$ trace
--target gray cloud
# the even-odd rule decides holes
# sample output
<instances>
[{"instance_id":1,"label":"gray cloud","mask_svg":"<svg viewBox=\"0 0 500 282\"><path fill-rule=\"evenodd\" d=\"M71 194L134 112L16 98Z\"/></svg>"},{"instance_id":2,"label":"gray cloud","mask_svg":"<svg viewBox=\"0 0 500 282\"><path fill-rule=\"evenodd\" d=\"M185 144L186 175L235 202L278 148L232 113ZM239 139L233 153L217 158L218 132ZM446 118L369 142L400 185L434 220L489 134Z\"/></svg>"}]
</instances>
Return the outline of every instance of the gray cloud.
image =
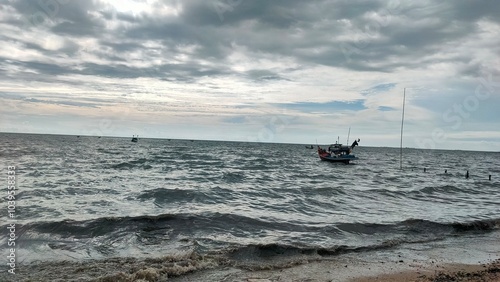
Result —
<instances>
[{"instance_id":1,"label":"gray cloud","mask_svg":"<svg viewBox=\"0 0 500 282\"><path fill-rule=\"evenodd\" d=\"M7 118L40 121L35 110L40 105L49 104L55 118L66 120L70 116L62 112L74 111L75 115L67 123L68 133L85 126L85 118L113 117L120 109L128 113L120 116L128 125L142 119L145 125L154 117L166 132L174 132L178 127L168 127L168 122L179 120L200 126L196 133L202 136L204 128L210 135L220 122L228 126L227 132L245 132L277 116L292 117L289 132L310 132L315 128L327 128L353 123L367 132L380 137L380 144L386 146L394 132L392 121L399 120L399 89L408 87L408 119L416 133L431 132L437 124L449 126L441 117L443 111L472 97L480 79L498 81L498 66L500 50L499 22L500 4L491 0L438 2L434 1L332 0L158 0L144 11L128 5L128 1L88 0L57 0L49 1L7 0L0 7L0 44L0 100L6 103L9 113L30 109ZM498 85L487 88L491 97L479 99L478 111L470 112L470 118L463 119L462 131L491 130L497 123ZM60 3L56 6L44 6L44 3ZM349 116L341 114L350 109ZM156 112L154 116L144 112Z\"/></svg>"},{"instance_id":2,"label":"gray cloud","mask_svg":"<svg viewBox=\"0 0 500 282\"><path fill-rule=\"evenodd\" d=\"M51 65L47 62L19 60L18 64L48 75L71 73L122 78L140 77L152 71L143 68L133 67L126 63L131 52L142 52L144 61L163 60L156 68L161 74L161 78L171 77L178 81L194 81L199 77L233 75L228 67L228 57L235 52L234 46L240 46L252 51L254 56L265 55L291 58L299 64L332 66L357 71L391 72L401 67L417 68L444 60L437 58L429 58L429 54L447 52L448 42L455 42L477 32L477 21L485 19L498 22L499 5L492 1L469 2L465 1L438 3L425 1L417 3L390 1L328 1L324 0L302 1L281 0L277 1L254 0L230 1L163 1L156 4L158 9L165 5L182 6L178 15L163 15L159 13L133 15L115 11L98 1L69 1L48 12L37 2L18 0L8 2L22 17L29 18L38 12L46 13L48 19L39 25L30 26L32 30L49 28L52 33L68 38L65 46L57 50L46 50L38 44L12 38L25 44L23 48L36 50L52 57L62 53L73 56L80 52L90 52L104 61L99 63L83 62L83 70L77 70L70 64L66 67ZM280 79L276 71L259 68L248 72L248 79L255 80L258 72L266 71L271 74L261 78ZM82 46L78 39L88 37L97 39L97 46ZM457 60L466 64L473 59L462 53ZM470 73L478 64L463 67L463 72ZM199 60L211 62L211 67L201 67ZM179 55L189 58L182 62L173 62ZM147 47L148 40L159 43L157 47ZM195 46L194 50L187 52L182 46ZM109 22L117 23L116 27L110 27Z\"/></svg>"},{"instance_id":3,"label":"gray cloud","mask_svg":"<svg viewBox=\"0 0 500 282\"><path fill-rule=\"evenodd\" d=\"M28 99L24 99L24 101L32 103L52 104L58 105L73 106L80 107L93 108L97 108L102 104L100 103L91 103L72 101L61 101L57 100L55 101L43 100L35 98L26 98Z\"/></svg>"}]
</instances>

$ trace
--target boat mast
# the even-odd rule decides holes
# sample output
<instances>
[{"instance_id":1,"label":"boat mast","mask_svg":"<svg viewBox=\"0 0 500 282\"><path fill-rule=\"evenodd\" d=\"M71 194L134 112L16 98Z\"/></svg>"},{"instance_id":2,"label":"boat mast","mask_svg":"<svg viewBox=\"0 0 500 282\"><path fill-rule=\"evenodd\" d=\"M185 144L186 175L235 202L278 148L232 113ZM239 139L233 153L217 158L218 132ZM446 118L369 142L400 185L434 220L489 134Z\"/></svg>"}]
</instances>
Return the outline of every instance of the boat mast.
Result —
<instances>
[{"instance_id":1,"label":"boat mast","mask_svg":"<svg viewBox=\"0 0 500 282\"><path fill-rule=\"evenodd\" d=\"M402 169L402 163L403 141L403 134L404 118L405 100L405 92L406 88L404 88L403 104L402 113L401 133L400 150L400 169Z\"/></svg>"},{"instance_id":2,"label":"boat mast","mask_svg":"<svg viewBox=\"0 0 500 282\"><path fill-rule=\"evenodd\" d=\"M349 143L349 139L351 127L349 127L348 135L347 140L346 146L347 145L348 147Z\"/></svg>"}]
</instances>

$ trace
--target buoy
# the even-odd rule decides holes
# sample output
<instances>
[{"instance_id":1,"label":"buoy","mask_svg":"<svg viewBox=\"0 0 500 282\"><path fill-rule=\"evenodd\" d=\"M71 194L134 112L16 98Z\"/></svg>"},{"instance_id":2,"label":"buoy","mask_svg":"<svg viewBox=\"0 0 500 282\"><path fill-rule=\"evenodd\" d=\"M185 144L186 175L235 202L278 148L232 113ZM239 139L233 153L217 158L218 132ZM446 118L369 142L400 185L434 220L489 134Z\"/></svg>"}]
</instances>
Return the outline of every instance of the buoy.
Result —
<instances>
[{"instance_id":1,"label":"buoy","mask_svg":"<svg viewBox=\"0 0 500 282\"><path fill-rule=\"evenodd\" d=\"M467 180L469 177L469 172L468 169L465 176Z\"/></svg>"},{"instance_id":2,"label":"buoy","mask_svg":"<svg viewBox=\"0 0 500 282\"><path fill-rule=\"evenodd\" d=\"M491 175L489 175L489 179L491 182Z\"/></svg>"},{"instance_id":3,"label":"buoy","mask_svg":"<svg viewBox=\"0 0 500 282\"><path fill-rule=\"evenodd\" d=\"M424 168L424 172L426 172L426 168Z\"/></svg>"},{"instance_id":4,"label":"buoy","mask_svg":"<svg viewBox=\"0 0 500 282\"><path fill-rule=\"evenodd\" d=\"M447 174L447 170L445 170L445 174Z\"/></svg>"}]
</instances>

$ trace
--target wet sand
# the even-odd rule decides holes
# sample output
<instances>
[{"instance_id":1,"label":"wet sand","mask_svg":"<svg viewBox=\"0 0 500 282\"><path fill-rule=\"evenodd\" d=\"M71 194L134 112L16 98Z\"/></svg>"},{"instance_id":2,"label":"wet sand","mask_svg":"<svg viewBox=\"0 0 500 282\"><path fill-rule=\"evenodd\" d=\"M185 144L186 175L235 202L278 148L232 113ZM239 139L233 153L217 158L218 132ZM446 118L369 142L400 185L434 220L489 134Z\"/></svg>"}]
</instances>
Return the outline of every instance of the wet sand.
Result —
<instances>
[{"instance_id":1,"label":"wet sand","mask_svg":"<svg viewBox=\"0 0 500 282\"><path fill-rule=\"evenodd\" d=\"M420 282L429 281L441 282L448 281L500 281L500 260L492 261L488 263L475 265L459 264L446 264L432 263L424 264L420 262L408 263L396 261L388 262L351 262L343 260L324 262L313 262L278 270L263 270L255 271L243 270L231 267L221 269L204 271L181 277L173 278L167 281L233 281L266 282L288 281L292 282L310 282L314 281L323 282L338 281L365 282L378 281L382 282L401 281L416 281Z\"/></svg>"},{"instance_id":2,"label":"wet sand","mask_svg":"<svg viewBox=\"0 0 500 282\"><path fill-rule=\"evenodd\" d=\"M500 281L500 260L497 260L487 264L471 265L457 264L438 266L431 268L423 269L419 269L411 271L401 272L390 274L359 278L351 280L354 282L366 282L385 281L389 282L396 281L433 281L437 282L454 281Z\"/></svg>"},{"instance_id":3,"label":"wet sand","mask_svg":"<svg viewBox=\"0 0 500 282\"><path fill-rule=\"evenodd\" d=\"M267 268L263 265L256 269L236 265L228 261L212 260L208 258L186 258L174 261L168 258L149 260L121 259L112 259L100 261L45 263L34 264L26 266L15 276L0 274L0 281L97 281L101 282L168 281L186 282L199 281L238 281L254 282L285 281L289 282L336 281L366 282L371 281L433 281L437 282L452 281L500 281L500 259L489 259L483 263L471 264L450 264L446 262L429 259L425 260L417 259L410 260L402 255L392 253L392 258L387 258L383 260L371 260L381 254L374 254L361 260L353 254L344 255L325 261L304 261L299 264L291 265L280 268L271 267Z\"/></svg>"}]
</instances>

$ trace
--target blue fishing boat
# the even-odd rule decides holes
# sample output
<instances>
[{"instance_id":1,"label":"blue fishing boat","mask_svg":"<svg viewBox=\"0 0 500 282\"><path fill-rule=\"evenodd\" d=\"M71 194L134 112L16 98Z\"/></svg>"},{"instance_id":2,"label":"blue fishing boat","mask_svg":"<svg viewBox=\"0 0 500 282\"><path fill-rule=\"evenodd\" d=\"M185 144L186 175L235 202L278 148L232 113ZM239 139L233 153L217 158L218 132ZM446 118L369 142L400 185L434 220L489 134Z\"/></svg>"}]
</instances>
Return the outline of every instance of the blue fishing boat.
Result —
<instances>
[{"instance_id":1,"label":"blue fishing boat","mask_svg":"<svg viewBox=\"0 0 500 282\"><path fill-rule=\"evenodd\" d=\"M338 143L330 145L327 150L323 149L318 145L318 154L321 160L325 161L334 162L339 162L347 164L351 161L359 159L353 154L352 155L352 150L357 146L360 139L353 141L352 146L346 146Z\"/></svg>"}]
</instances>

